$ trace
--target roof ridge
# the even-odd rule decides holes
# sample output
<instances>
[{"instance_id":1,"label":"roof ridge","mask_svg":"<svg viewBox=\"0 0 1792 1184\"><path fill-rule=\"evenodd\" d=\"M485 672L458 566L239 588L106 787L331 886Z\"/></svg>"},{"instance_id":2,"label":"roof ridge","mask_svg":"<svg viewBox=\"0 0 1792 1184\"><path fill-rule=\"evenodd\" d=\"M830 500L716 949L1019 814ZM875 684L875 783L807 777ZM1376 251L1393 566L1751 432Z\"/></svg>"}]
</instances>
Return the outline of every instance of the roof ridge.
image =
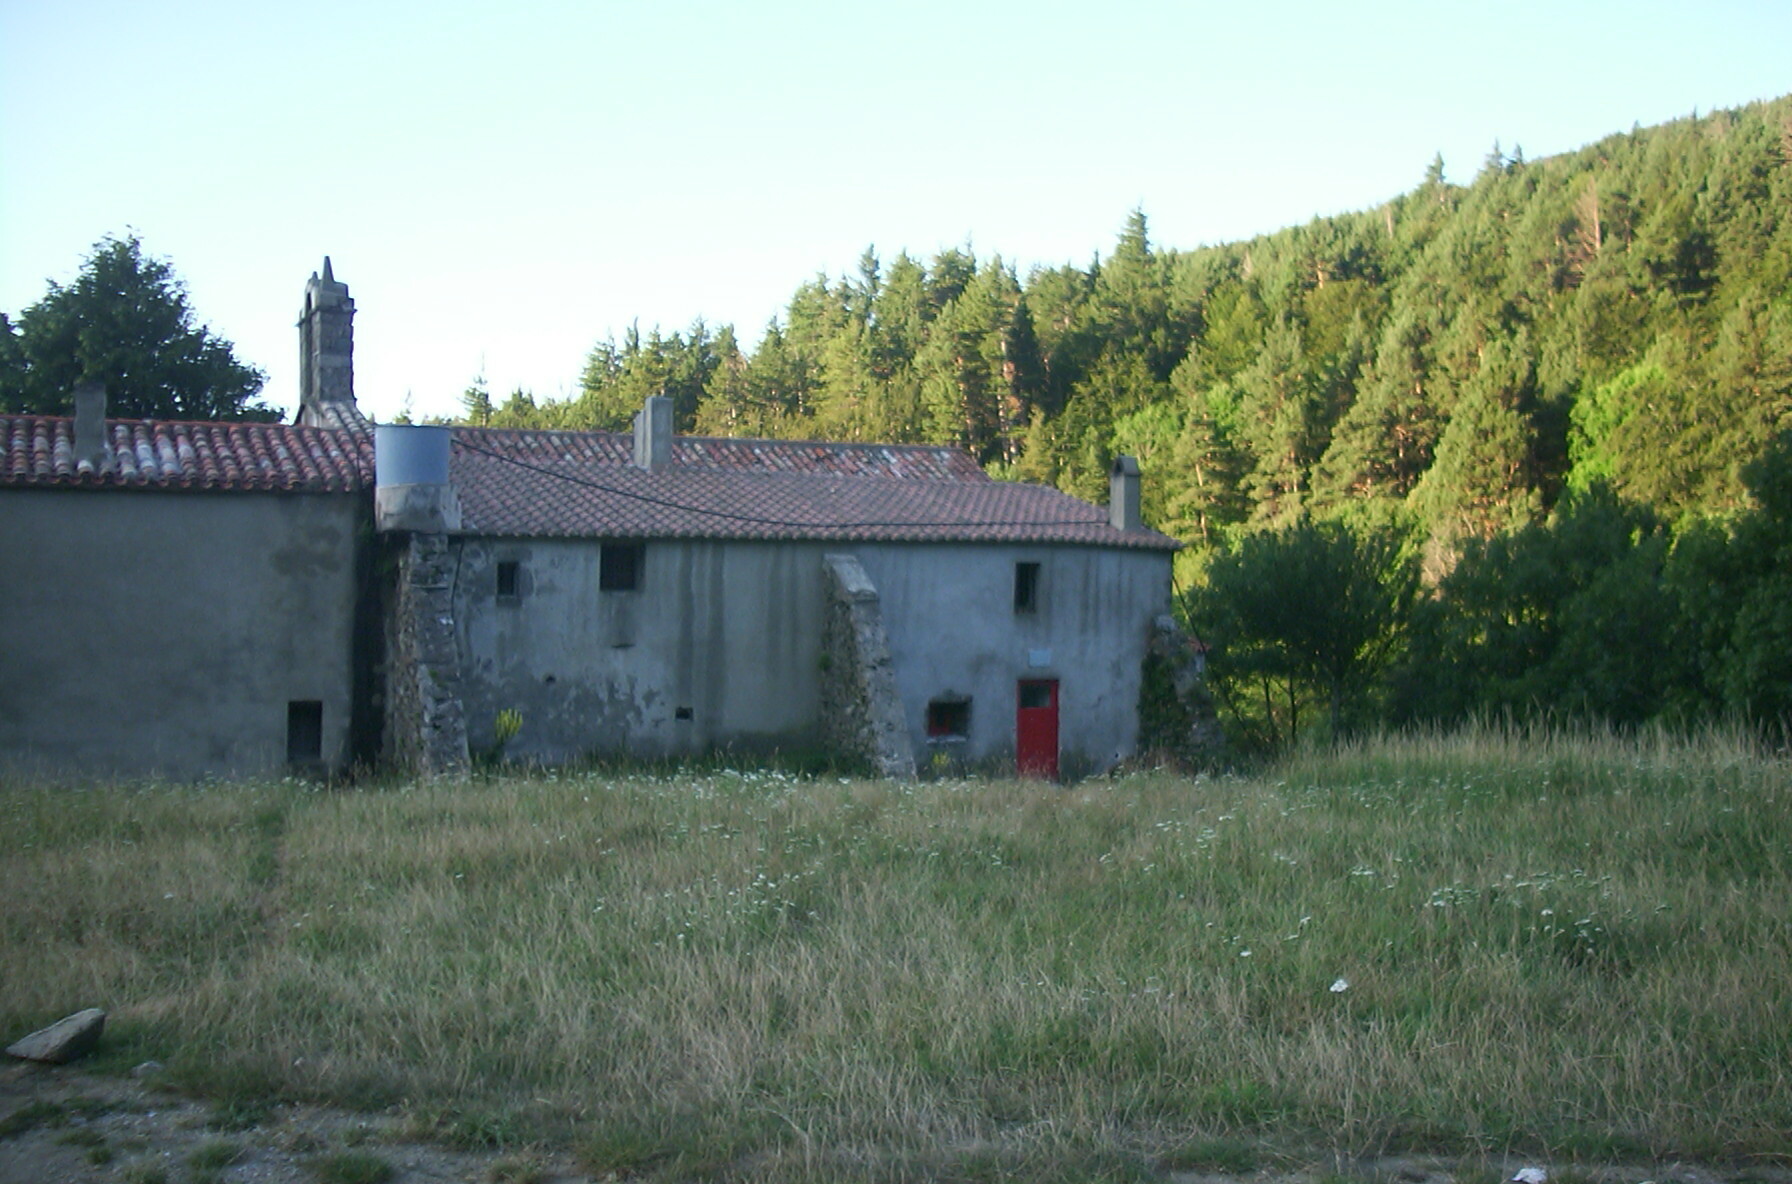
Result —
<instances>
[{"instance_id":1,"label":"roof ridge","mask_svg":"<svg viewBox=\"0 0 1792 1184\"><path fill-rule=\"evenodd\" d=\"M908 451L947 452L969 456L969 451L957 445L868 441L834 441L805 437L726 436L680 432L672 437L674 444L689 442L709 442L748 446L763 444L784 447L822 447L833 449L901 450ZM456 432L532 435L576 435L609 437L627 440L632 438L631 431L596 428L533 428L483 424L450 423L446 425Z\"/></svg>"},{"instance_id":2,"label":"roof ridge","mask_svg":"<svg viewBox=\"0 0 1792 1184\"><path fill-rule=\"evenodd\" d=\"M160 425L170 427L188 427L210 429L262 428L306 432L326 432L353 436L361 434L354 429L273 421L243 420L168 419L156 417L109 416L102 421L107 425ZM76 418L71 415L58 415L33 412L0 412L0 421L17 420L73 424Z\"/></svg>"},{"instance_id":3,"label":"roof ridge","mask_svg":"<svg viewBox=\"0 0 1792 1184\"><path fill-rule=\"evenodd\" d=\"M674 436L674 444L684 441L803 446L817 446L833 449L853 449L946 452L970 456L969 451L953 444L925 444L867 441L834 441L806 438L738 437L687 434Z\"/></svg>"}]
</instances>

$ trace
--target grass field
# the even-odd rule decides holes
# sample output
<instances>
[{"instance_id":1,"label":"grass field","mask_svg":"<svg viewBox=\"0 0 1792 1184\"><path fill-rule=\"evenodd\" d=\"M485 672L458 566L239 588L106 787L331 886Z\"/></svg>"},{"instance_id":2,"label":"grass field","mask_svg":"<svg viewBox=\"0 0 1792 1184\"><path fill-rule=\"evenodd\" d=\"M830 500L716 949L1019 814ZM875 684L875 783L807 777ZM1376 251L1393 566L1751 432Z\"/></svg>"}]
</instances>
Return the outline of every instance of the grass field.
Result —
<instances>
[{"instance_id":1,"label":"grass field","mask_svg":"<svg viewBox=\"0 0 1792 1184\"><path fill-rule=\"evenodd\" d=\"M549 775L341 791L284 784L75 789L0 787L0 1032L17 1035L86 1005L111 1011L101 1068L155 1058L182 1087L250 1113L273 1097L401 1106L461 1144L570 1146L593 1173L784 1180L1144 1179L1171 1167L1250 1170L1282 1147L1530 1154L1588 1163L1670 1157L1763 1164L1792 1162L1792 768L1718 735L1695 742L1517 735L1492 730L1296 758L1259 778L1120 777L1061 788L990 780L900 785L725 772L648 777Z\"/></svg>"}]
</instances>

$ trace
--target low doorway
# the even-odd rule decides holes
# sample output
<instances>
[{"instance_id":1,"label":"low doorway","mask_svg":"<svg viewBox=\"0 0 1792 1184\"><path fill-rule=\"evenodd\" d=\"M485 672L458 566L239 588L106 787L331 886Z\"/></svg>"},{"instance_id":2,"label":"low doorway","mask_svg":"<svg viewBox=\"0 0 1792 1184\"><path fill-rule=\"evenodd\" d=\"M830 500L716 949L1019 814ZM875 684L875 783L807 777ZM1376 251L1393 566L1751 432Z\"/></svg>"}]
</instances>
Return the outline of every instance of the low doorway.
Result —
<instances>
[{"instance_id":1,"label":"low doorway","mask_svg":"<svg viewBox=\"0 0 1792 1184\"><path fill-rule=\"evenodd\" d=\"M1057 780L1059 775L1058 705L1059 683L1054 679L1027 679L1017 683L1016 750L1017 772L1023 777Z\"/></svg>"}]
</instances>

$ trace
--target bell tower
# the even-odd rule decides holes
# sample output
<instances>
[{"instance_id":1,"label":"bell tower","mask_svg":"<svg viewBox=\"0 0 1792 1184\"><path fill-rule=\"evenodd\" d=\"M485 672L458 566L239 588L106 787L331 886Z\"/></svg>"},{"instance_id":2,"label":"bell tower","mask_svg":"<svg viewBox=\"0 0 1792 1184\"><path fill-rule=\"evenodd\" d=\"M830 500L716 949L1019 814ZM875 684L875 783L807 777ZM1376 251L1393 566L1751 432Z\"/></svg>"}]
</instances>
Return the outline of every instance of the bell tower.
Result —
<instances>
[{"instance_id":1,"label":"bell tower","mask_svg":"<svg viewBox=\"0 0 1792 1184\"><path fill-rule=\"evenodd\" d=\"M310 426L342 426L343 411L351 421L360 419L353 387L353 320L355 307L347 286L334 278L330 258L325 256L321 276L314 272L305 285L304 305L299 324L301 343L300 401L299 424Z\"/></svg>"}]
</instances>

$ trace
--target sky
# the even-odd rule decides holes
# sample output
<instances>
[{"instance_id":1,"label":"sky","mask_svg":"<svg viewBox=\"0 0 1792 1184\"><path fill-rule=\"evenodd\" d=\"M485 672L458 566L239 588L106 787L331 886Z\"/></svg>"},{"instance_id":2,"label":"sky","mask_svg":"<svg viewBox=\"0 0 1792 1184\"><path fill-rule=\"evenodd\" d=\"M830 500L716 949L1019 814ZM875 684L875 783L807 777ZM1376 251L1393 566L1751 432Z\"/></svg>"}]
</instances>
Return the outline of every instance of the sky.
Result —
<instances>
[{"instance_id":1,"label":"sky","mask_svg":"<svg viewBox=\"0 0 1792 1184\"><path fill-rule=\"evenodd\" d=\"M1154 245L1179 249L1231 241L1382 202L1417 185L1437 153L1451 181L1468 182L1495 142L1532 158L1574 149L1613 133L1792 92L1792 1L1512 0L1497 5L1446 0L1100 0L923 0L886 4L784 0L647 2L256 0L0 0L0 310L15 318L54 282L72 282L97 241L134 232L184 280L196 318L269 376L263 397L289 412L297 406L297 320L306 279L327 256L356 301L356 395L371 417L454 415L467 385L482 375L496 399L519 387L542 399L571 396L591 346L629 330L731 324L749 346L805 280L851 272L869 245L884 259L966 245L1026 270L1108 255L1131 209L1145 211Z\"/></svg>"}]
</instances>

